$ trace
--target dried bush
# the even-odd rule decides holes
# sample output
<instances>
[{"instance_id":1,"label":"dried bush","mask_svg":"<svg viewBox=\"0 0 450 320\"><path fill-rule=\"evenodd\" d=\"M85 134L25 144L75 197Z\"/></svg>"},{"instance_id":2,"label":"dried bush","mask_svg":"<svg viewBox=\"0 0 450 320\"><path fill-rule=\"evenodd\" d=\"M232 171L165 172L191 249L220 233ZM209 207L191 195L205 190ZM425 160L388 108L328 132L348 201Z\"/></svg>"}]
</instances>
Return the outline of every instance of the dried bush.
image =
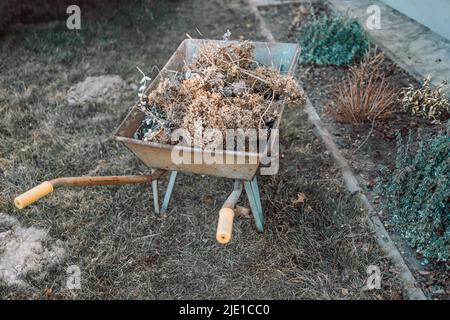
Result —
<instances>
[{"instance_id":1,"label":"dried bush","mask_svg":"<svg viewBox=\"0 0 450 320\"><path fill-rule=\"evenodd\" d=\"M445 118L448 118L450 104L446 95L442 90L444 86L448 84L445 80L437 87L433 89L430 84L431 80L431 76L428 76L420 88L416 89L412 86L402 89L399 100L403 110L412 114L413 115L417 115L431 120L437 122Z\"/></svg>"},{"instance_id":2,"label":"dried bush","mask_svg":"<svg viewBox=\"0 0 450 320\"><path fill-rule=\"evenodd\" d=\"M174 76L163 79L153 91L149 93L145 109L149 118L155 117L155 108L167 115L165 128L158 128L165 133L155 133L150 130L141 138L147 140L155 138L158 142L169 143L171 131L179 128L186 129L194 138L196 130L205 129L216 129L225 134L227 129L249 129L270 128L280 112L283 104L300 105L304 102L304 98L293 78L289 76L280 74L277 70L258 65L253 59L253 45L247 41L236 44L232 44L222 47L211 43L203 45L199 50L196 60ZM203 141L203 147L207 146L212 141Z\"/></svg>"},{"instance_id":3,"label":"dried bush","mask_svg":"<svg viewBox=\"0 0 450 320\"><path fill-rule=\"evenodd\" d=\"M369 42L363 29L356 19L346 16L342 16L330 17L326 15L322 15L304 26L300 31L299 42L301 49L300 63L315 63L319 65L341 65L350 63L355 58L363 57L369 46Z\"/></svg>"},{"instance_id":4,"label":"dried bush","mask_svg":"<svg viewBox=\"0 0 450 320\"><path fill-rule=\"evenodd\" d=\"M412 152L412 133L410 133L408 141L405 143L400 134L397 132L397 153L394 171L384 167L376 189L381 194L381 209L387 212L396 231L400 234L427 259L431 258L447 262L450 258L450 161L450 148L448 131L419 141L418 152Z\"/></svg>"},{"instance_id":5,"label":"dried bush","mask_svg":"<svg viewBox=\"0 0 450 320\"><path fill-rule=\"evenodd\" d=\"M345 80L337 85L336 91L333 96L334 100L327 110L334 115L338 121L349 123L353 125L368 121L374 123L379 120L389 117L396 107L398 92L389 83L382 69L384 58L383 53L368 53L362 61L358 65L351 67Z\"/></svg>"}]
</instances>

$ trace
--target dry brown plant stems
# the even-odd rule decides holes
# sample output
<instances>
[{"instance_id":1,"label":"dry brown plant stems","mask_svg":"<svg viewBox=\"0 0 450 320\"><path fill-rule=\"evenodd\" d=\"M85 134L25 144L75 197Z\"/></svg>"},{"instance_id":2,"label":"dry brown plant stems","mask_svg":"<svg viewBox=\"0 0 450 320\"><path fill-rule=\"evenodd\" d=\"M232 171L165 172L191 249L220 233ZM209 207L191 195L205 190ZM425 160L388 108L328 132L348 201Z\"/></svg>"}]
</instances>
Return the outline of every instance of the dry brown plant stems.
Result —
<instances>
[{"instance_id":1,"label":"dry brown plant stems","mask_svg":"<svg viewBox=\"0 0 450 320\"><path fill-rule=\"evenodd\" d=\"M149 118L156 115L149 109L156 108L167 114L167 123L164 128L165 134L155 134L149 131L144 140L156 139L158 142L169 143L170 131L180 128L187 130L193 137L195 131L199 129L219 129L224 135L227 129L252 129L269 128L279 115L280 108L283 104L300 106L304 103L304 97L297 84L291 76L281 74L278 70L260 65L253 60L254 45L247 41L221 46L214 43L207 43L200 47L196 60L190 64L185 63L184 70L169 78L164 78L153 91L149 93L146 107ZM203 141L204 148L210 141Z\"/></svg>"},{"instance_id":2,"label":"dry brown plant stems","mask_svg":"<svg viewBox=\"0 0 450 320\"><path fill-rule=\"evenodd\" d=\"M384 57L383 53L369 53L358 65L350 68L349 73L344 81L337 86L334 96L334 103L328 109L339 121L348 123L355 125L368 121L374 124L379 121L388 118L396 108L398 92L388 82L382 68Z\"/></svg>"}]
</instances>

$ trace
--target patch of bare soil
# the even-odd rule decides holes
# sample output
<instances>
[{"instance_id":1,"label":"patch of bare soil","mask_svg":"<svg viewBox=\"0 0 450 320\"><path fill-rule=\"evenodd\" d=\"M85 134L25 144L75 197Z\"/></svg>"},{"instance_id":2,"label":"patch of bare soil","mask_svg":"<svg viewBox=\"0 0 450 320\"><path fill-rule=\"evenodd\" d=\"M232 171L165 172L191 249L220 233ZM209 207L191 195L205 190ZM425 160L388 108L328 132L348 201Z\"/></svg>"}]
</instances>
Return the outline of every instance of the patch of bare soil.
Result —
<instances>
[{"instance_id":1,"label":"patch of bare soil","mask_svg":"<svg viewBox=\"0 0 450 320\"><path fill-rule=\"evenodd\" d=\"M20 224L17 219L12 216L0 212L0 280L10 286L30 287L29 279L36 281L37 278L42 278L47 272L48 268L52 267L62 260L65 252L60 241L57 241L50 246L45 245L52 240L48 238L48 232L42 228L30 227L25 227Z\"/></svg>"},{"instance_id":2,"label":"patch of bare soil","mask_svg":"<svg viewBox=\"0 0 450 320\"><path fill-rule=\"evenodd\" d=\"M127 85L125 81L118 75L101 75L103 76L88 77L84 80L70 87L67 93L67 100L70 105L77 105L89 103L100 103L113 104L118 102L123 91L126 91Z\"/></svg>"},{"instance_id":3,"label":"patch of bare soil","mask_svg":"<svg viewBox=\"0 0 450 320\"><path fill-rule=\"evenodd\" d=\"M309 97L322 118L343 154L351 165L361 185L367 192L374 204L380 201L373 192L380 165L393 166L396 150L395 133L398 129L403 135L407 135L410 130L421 129L423 134L437 132L443 128L439 125L435 125L425 119L414 117L399 111L394 113L391 117L373 127L370 123L365 123L355 127L344 123L340 123L326 110L332 103L332 97L338 83L345 79L349 66L320 66L312 64L299 65L297 75ZM405 258L411 266L415 276L429 296L440 299L448 299L450 291L450 268L448 263L431 263L424 267L417 261L422 258L405 244L400 237L394 237L401 248ZM261 7L261 12L278 41L297 42L299 28L309 21L308 14L312 10L307 5L289 4L284 5ZM383 70L393 88L399 89L411 85L418 87L418 82L410 75L392 61L386 57L383 66ZM312 12L319 13L324 12L329 14L330 10L322 4L315 4ZM387 221L386 215L382 213L381 217L385 222L386 227L393 235L394 232Z\"/></svg>"}]
</instances>

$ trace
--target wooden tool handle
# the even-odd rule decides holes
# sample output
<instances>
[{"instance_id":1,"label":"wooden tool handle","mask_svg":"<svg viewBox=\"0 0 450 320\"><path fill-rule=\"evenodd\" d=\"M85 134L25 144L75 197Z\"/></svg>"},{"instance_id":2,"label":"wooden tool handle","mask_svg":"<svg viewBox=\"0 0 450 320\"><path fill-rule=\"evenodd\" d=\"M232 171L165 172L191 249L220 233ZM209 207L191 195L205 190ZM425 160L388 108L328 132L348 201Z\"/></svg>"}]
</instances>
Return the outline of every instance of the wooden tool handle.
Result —
<instances>
[{"instance_id":1,"label":"wooden tool handle","mask_svg":"<svg viewBox=\"0 0 450 320\"><path fill-rule=\"evenodd\" d=\"M116 185L133 184L150 182L159 178L166 171L162 170L156 170L153 174L149 175L119 176L102 176L94 177L90 176L78 177L69 177L59 178L44 182L37 186L20 195L13 200L18 209L22 209L50 193L53 192L54 188L61 186L87 186L110 185Z\"/></svg>"},{"instance_id":2,"label":"wooden tool handle","mask_svg":"<svg viewBox=\"0 0 450 320\"><path fill-rule=\"evenodd\" d=\"M147 183L159 178L164 172L163 170L159 170L151 175L144 175L122 176L96 176L74 177L67 177L54 179L49 182L55 187L62 186L87 186L110 185L121 185L130 184Z\"/></svg>"},{"instance_id":3,"label":"wooden tool handle","mask_svg":"<svg viewBox=\"0 0 450 320\"><path fill-rule=\"evenodd\" d=\"M22 209L33 203L43 197L50 193L54 190L53 186L49 181L45 181L39 185L18 196L14 199L14 203L15 205L18 209Z\"/></svg>"},{"instance_id":4,"label":"wooden tool handle","mask_svg":"<svg viewBox=\"0 0 450 320\"><path fill-rule=\"evenodd\" d=\"M234 213L233 209L224 207L219 211L219 219L217 228L216 239L219 243L224 244L228 243L231 240L232 232L233 225Z\"/></svg>"}]
</instances>

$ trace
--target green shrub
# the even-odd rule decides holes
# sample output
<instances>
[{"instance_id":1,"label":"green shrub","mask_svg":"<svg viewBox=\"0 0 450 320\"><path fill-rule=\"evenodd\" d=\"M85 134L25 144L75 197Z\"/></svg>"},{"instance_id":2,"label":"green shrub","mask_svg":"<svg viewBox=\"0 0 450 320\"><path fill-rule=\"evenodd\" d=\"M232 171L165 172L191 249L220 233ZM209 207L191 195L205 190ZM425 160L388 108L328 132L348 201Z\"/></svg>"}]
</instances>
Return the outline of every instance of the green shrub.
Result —
<instances>
[{"instance_id":1,"label":"green shrub","mask_svg":"<svg viewBox=\"0 0 450 320\"><path fill-rule=\"evenodd\" d=\"M300 63L308 63L313 62L319 65L341 65L350 63L355 58L363 57L369 46L369 42L363 29L359 23L353 18L346 16L341 16L331 17L324 15L316 18L306 25L300 30L299 41L301 48Z\"/></svg>"},{"instance_id":2,"label":"green shrub","mask_svg":"<svg viewBox=\"0 0 450 320\"><path fill-rule=\"evenodd\" d=\"M383 174L377 185L377 190L381 196L381 208L387 212L396 231L404 237L426 259L435 259L439 261L450 261L450 208L449 204L450 194L449 134L447 132L424 139L420 141L417 151L413 153L411 149L412 137L411 132L405 144L399 133L397 135L397 153L394 172L390 172L387 168L383 168Z\"/></svg>"}]
</instances>

